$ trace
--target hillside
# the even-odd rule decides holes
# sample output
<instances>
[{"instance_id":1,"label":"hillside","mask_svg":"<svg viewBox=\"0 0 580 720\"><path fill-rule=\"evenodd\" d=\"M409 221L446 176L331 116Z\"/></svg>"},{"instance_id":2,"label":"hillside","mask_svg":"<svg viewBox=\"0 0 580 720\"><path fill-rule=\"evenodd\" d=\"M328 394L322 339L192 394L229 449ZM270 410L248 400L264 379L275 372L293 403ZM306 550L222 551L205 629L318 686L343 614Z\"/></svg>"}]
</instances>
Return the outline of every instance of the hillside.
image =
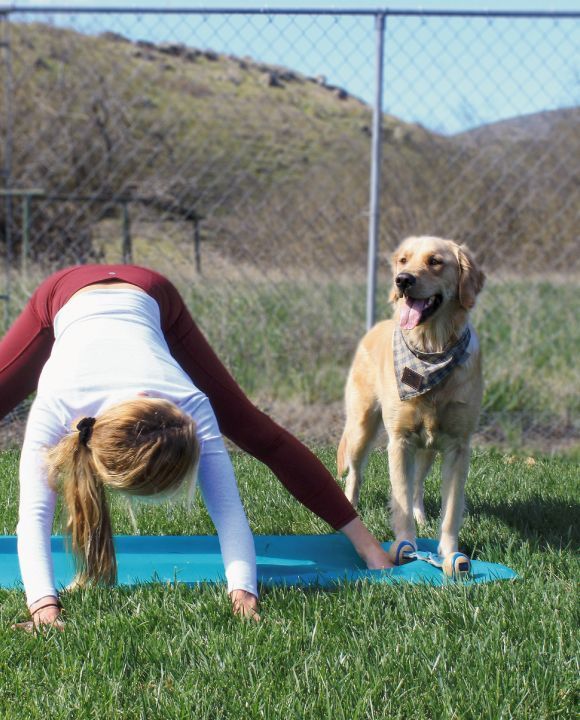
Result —
<instances>
[{"instance_id":1,"label":"hillside","mask_svg":"<svg viewBox=\"0 0 580 720\"><path fill-rule=\"evenodd\" d=\"M454 136L459 141L463 141L467 146L486 145L496 142L503 146L520 142L545 143L552 143L557 140L558 135L570 132L580 124L580 108L575 107L535 113L507 119L479 127Z\"/></svg>"},{"instance_id":2,"label":"hillside","mask_svg":"<svg viewBox=\"0 0 580 720\"><path fill-rule=\"evenodd\" d=\"M91 203L51 199L34 201L31 234L34 259L54 265L100 255L95 239L101 236L106 218L119 217L120 205L103 202L103 198L130 198L134 229L138 223L186 222L181 238L191 235L191 220L202 220L204 242L217 254L251 264L283 268L317 266L342 268L353 263L364 268L367 232L371 109L342 88L329 87L322 78L308 78L289 69L180 45L136 43L111 33L96 37L39 24L12 25L13 89L13 187L41 187L48 196L99 197ZM499 266L506 252L532 269L543 269L549 257L552 270L570 268L571 252L554 259L551 250L554 237L566 247L574 242L576 222L572 189L578 187L577 151L580 137L577 109L551 113L539 132L540 116L509 121L447 138L386 115L383 152L382 246L389 249L405 234L421 232L451 236L474 245L489 267ZM16 222L12 232L18 249L21 229Z\"/></svg>"}]
</instances>

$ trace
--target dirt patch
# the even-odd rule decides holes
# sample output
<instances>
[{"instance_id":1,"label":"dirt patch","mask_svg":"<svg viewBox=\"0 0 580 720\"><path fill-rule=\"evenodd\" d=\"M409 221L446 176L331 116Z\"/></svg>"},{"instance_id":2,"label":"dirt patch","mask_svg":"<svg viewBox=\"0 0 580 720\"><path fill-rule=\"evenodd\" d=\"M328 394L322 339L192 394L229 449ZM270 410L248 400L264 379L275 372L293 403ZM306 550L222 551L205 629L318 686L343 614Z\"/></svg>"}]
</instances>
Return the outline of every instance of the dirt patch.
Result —
<instances>
[{"instance_id":1,"label":"dirt patch","mask_svg":"<svg viewBox=\"0 0 580 720\"><path fill-rule=\"evenodd\" d=\"M0 451L9 449L20 448L23 440L26 422L26 418L14 418L12 419L4 419L0 424Z\"/></svg>"},{"instance_id":2,"label":"dirt patch","mask_svg":"<svg viewBox=\"0 0 580 720\"><path fill-rule=\"evenodd\" d=\"M264 401L257 403L260 409L269 415L278 423L308 445L315 447L320 446L337 445L342 432L344 420L343 402L337 402L326 404L305 405L297 401L286 402L276 401ZM20 447L23 441L26 422L27 409L18 409L0 422L0 450Z\"/></svg>"},{"instance_id":3,"label":"dirt patch","mask_svg":"<svg viewBox=\"0 0 580 720\"><path fill-rule=\"evenodd\" d=\"M341 436L344 424L344 407L342 402L306 405L297 401L258 401L258 407L273 418L280 425L311 447L337 446ZM550 454L569 451L580 446L580 431L570 422L546 425L537 424L523 428L517 437L512 437L499 422L492 421L482 425L474 437L474 445L503 448L523 448L536 452ZM0 450L20 447L24 436L27 412L27 407L16 411L0 422ZM383 430L378 437L375 444L386 445L387 438Z\"/></svg>"},{"instance_id":4,"label":"dirt patch","mask_svg":"<svg viewBox=\"0 0 580 720\"><path fill-rule=\"evenodd\" d=\"M344 407L342 402L323 404L305 405L297 401L286 402L274 401L270 403L260 403L259 407L281 425L301 440L311 446L337 446L342 433L344 422Z\"/></svg>"},{"instance_id":5,"label":"dirt patch","mask_svg":"<svg viewBox=\"0 0 580 720\"><path fill-rule=\"evenodd\" d=\"M337 446L344 428L344 406L342 402L324 404L304 405L298 402L275 402L259 404L261 408L280 424L310 446ZM519 433L512 435L498 420L490 420L486 424L482 424L473 439L473 445L483 447L495 447L504 449L517 448L545 454L567 452L580 445L580 431L570 422L544 424L538 423L524 423ZM378 435L374 445L387 446L387 436L383 429Z\"/></svg>"}]
</instances>

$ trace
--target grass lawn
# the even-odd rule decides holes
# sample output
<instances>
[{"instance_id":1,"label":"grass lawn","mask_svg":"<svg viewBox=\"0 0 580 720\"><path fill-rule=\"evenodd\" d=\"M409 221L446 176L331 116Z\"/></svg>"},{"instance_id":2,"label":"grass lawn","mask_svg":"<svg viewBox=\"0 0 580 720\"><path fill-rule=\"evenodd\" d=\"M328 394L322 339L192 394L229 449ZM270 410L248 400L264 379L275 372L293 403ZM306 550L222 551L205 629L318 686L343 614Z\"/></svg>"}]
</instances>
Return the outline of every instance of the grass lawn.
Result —
<instances>
[{"instance_id":1,"label":"grass lawn","mask_svg":"<svg viewBox=\"0 0 580 720\"><path fill-rule=\"evenodd\" d=\"M68 618L66 631L34 637L12 631L9 624L24 617L23 594L17 591L0 591L0 717L12 720L82 718L333 718L432 718L573 718L578 710L578 466L571 458L525 459L479 450L474 455L468 492L469 511L461 536L461 547L480 559L504 563L517 570L520 580L472 587L433 588L352 584L335 591L288 589L265 590L262 596L262 621L258 625L233 618L223 587L144 586L134 589L89 589L64 598ZM298 505L260 464L243 455L233 455L244 503L255 533L326 533L327 527ZM194 509L144 507L139 514L141 533L200 534L213 532L208 516L199 502ZM385 453L374 452L362 496L361 516L382 539L390 539L384 508L387 497ZM0 527L3 533L14 533L17 513L17 452L0 454ZM426 484L426 507L433 519L422 535L437 534L438 483L434 474ZM114 504L114 531L131 533L129 518L121 504ZM333 450L320 450L320 458L332 468Z\"/></svg>"}]
</instances>

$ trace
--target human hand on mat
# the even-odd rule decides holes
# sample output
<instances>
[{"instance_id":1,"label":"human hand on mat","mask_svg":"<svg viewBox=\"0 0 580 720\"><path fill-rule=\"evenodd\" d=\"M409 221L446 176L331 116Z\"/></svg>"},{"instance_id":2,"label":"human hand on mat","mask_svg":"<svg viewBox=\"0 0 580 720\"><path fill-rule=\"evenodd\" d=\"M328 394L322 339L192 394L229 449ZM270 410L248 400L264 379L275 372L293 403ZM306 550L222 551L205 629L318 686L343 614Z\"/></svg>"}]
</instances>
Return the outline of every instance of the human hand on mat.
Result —
<instances>
[{"instance_id":1,"label":"human hand on mat","mask_svg":"<svg viewBox=\"0 0 580 720\"><path fill-rule=\"evenodd\" d=\"M234 614L244 618L250 618L256 622L260 622L260 616L258 612L258 600L256 596L244 590L239 589L231 592L230 597L232 602L232 606Z\"/></svg>"},{"instance_id":2,"label":"human hand on mat","mask_svg":"<svg viewBox=\"0 0 580 720\"><path fill-rule=\"evenodd\" d=\"M341 528L341 532L348 537L357 552L366 565L369 570L380 570L393 568L394 564L388 554L382 547L378 541L370 532L358 517L357 517Z\"/></svg>"}]
</instances>

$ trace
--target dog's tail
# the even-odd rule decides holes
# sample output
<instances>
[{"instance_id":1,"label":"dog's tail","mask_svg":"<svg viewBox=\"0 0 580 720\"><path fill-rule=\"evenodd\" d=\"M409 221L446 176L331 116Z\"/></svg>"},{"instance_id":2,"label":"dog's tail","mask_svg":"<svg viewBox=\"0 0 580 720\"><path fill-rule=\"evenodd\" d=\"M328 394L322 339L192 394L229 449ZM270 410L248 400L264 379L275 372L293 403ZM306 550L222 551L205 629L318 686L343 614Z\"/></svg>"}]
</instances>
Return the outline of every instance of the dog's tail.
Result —
<instances>
[{"instance_id":1,"label":"dog's tail","mask_svg":"<svg viewBox=\"0 0 580 720\"><path fill-rule=\"evenodd\" d=\"M337 474L338 478L341 478L347 470L348 463L347 458L347 438L346 433L343 433L342 437L339 444L337 452Z\"/></svg>"}]
</instances>

